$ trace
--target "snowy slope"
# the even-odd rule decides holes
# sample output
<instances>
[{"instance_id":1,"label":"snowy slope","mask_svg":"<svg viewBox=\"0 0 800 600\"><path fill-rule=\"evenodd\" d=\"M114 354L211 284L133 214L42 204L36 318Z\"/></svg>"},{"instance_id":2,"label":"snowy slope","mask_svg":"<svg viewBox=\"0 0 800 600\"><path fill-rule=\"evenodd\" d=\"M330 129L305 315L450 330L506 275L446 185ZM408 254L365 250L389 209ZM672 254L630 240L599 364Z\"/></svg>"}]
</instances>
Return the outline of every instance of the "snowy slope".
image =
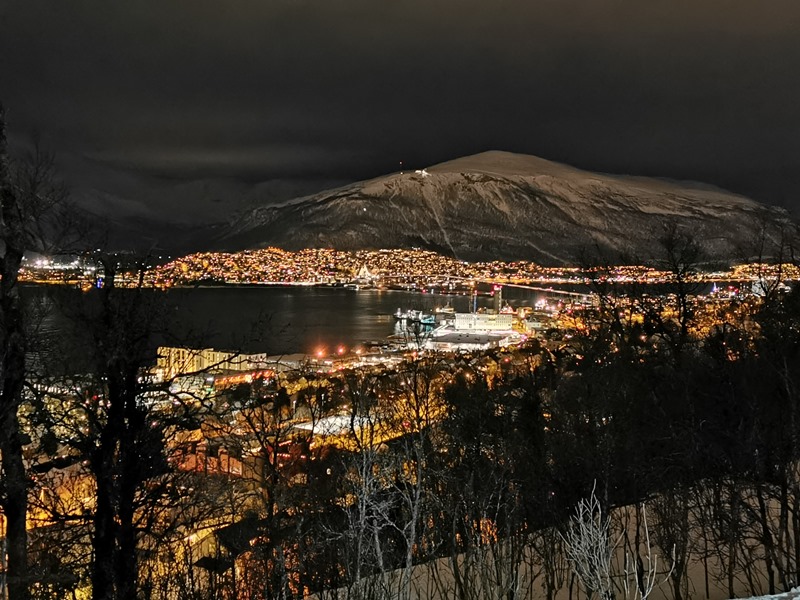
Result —
<instances>
[{"instance_id":1,"label":"snowy slope","mask_svg":"<svg viewBox=\"0 0 800 600\"><path fill-rule=\"evenodd\" d=\"M764 221L777 226L790 222L785 212L706 185L592 173L531 156L492 151L436 165L423 171L393 174L273 206L260 206L241 217L217 245L230 250L275 245L290 249L309 247L332 247L343 249L405 247L416 246L442 251L464 259L527 259L549 264L570 263L587 254L617 255L623 253L646 259L660 254L658 239L667 223L673 222L702 240L708 258L738 258L750 253L748 246Z\"/></svg>"},{"instance_id":2,"label":"snowy slope","mask_svg":"<svg viewBox=\"0 0 800 600\"><path fill-rule=\"evenodd\" d=\"M775 595L766 596L749 598L745 599L736 599L739 600L796 600L800 599L800 588L793 588L791 591Z\"/></svg>"}]
</instances>

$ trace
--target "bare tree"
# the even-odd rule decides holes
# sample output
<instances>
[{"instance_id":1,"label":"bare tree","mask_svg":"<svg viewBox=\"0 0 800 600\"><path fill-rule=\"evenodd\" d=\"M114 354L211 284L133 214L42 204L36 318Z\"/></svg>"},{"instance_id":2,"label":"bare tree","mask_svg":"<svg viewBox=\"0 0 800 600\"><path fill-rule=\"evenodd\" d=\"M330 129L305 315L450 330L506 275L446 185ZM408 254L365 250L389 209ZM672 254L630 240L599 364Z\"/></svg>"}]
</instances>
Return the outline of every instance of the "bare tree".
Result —
<instances>
[{"instance_id":1,"label":"bare tree","mask_svg":"<svg viewBox=\"0 0 800 600\"><path fill-rule=\"evenodd\" d=\"M332 537L341 539L346 553L344 563L347 574L346 597L355 600L370 600L390 597L387 581L383 574L388 570L386 564L386 531L389 526L386 517L390 512L391 498L386 491L388 483L382 466L385 458L381 445L387 423L379 408L378 402L379 386L378 377L352 373L346 379L346 389L350 400L349 435L354 451L346 460L345 466L346 472L343 488L346 520L344 531L331 530Z\"/></svg>"},{"instance_id":2,"label":"bare tree","mask_svg":"<svg viewBox=\"0 0 800 600\"><path fill-rule=\"evenodd\" d=\"M18 281L20 266L27 243L24 210L20 196L12 184L5 125L5 110L0 104L0 208L1 212L0 235L3 245L3 255L0 264L0 333L2 337L0 373L0 466L2 473L0 496L5 522L7 547L6 582L9 600L26 600L29 596L27 576L28 570L27 537L26 525L28 481L22 454L23 447L18 412L22 400L25 372L26 339Z\"/></svg>"},{"instance_id":3,"label":"bare tree","mask_svg":"<svg viewBox=\"0 0 800 600\"><path fill-rule=\"evenodd\" d=\"M674 569L675 559L675 547L670 549L672 556L670 569L665 573L659 573L659 556L653 552L646 508L643 504L638 504L633 507L636 521L633 544L630 544L630 539L626 539L626 545L628 549L625 553L622 582L622 586L625 598L631 600L646 600L655 588L658 587L669 579Z\"/></svg>"},{"instance_id":4,"label":"bare tree","mask_svg":"<svg viewBox=\"0 0 800 600\"><path fill-rule=\"evenodd\" d=\"M532 559L531 569L538 568L540 573L541 586L547 600L553 600L558 592L564 585L568 568L568 562L563 544L563 539L556 527L548 527L531 533L528 542Z\"/></svg>"},{"instance_id":5,"label":"bare tree","mask_svg":"<svg viewBox=\"0 0 800 600\"><path fill-rule=\"evenodd\" d=\"M6 522L7 562L5 575L9 599L29 598L29 582L26 523L28 480L22 455L24 440L20 433L19 410L24 401L23 392L26 376L26 357L29 346L28 325L18 283L21 265L26 251L48 251L69 246L63 234L73 230L69 223L76 223L76 212L68 205L66 190L55 180L53 156L42 151L38 143L28 160L12 164L8 151L4 106L0 103L0 243L2 255L0 259L0 469L2 473L0 484L0 504Z\"/></svg>"},{"instance_id":6,"label":"bare tree","mask_svg":"<svg viewBox=\"0 0 800 600\"><path fill-rule=\"evenodd\" d=\"M611 529L611 519L604 512L593 490L589 498L579 501L574 516L570 519L566 531L562 535L568 557L573 569L589 595L598 594L602 600L612 600L615 596L613 580L613 561L615 553L622 542L622 536L614 538Z\"/></svg>"},{"instance_id":7,"label":"bare tree","mask_svg":"<svg viewBox=\"0 0 800 600\"><path fill-rule=\"evenodd\" d=\"M670 584L672 588L672 595L675 600L682 600L688 597L689 590L688 581L688 570L690 562L691 543L693 530L691 521L692 511L691 501L692 497L690 489L684 485L677 485L672 489L667 490L655 497L652 502L653 512L656 517L656 526L653 531L652 537L655 544L663 553L671 553L673 565L670 575Z\"/></svg>"},{"instance_id":8,"label":"bare tree","mask_svg":"<svg viewBox=\"0 0 800 600\"><path fill-rule=\"evenodd\" d=\"M621 589L624 598L631 600L645 600L656 587L668 579L672 569L659 582L659 557L653 553L645 509L641 508L643 538L638 533L630 550L625 552L622 570L615 566L617 555L626 541L626 531L616 531L610 515L605 514L593 490L589 497L580 501L562 536L570 563L589 596L596 594L603 600L610 600L616 597L616 590ZM637 520L640 513L637 505ZM619 586L615 580L621 580Z\"/></svg>"},{"instance_id":9,"label":"bare tree","mask_svg":"<svg viewBox=\"0 0 800 600\"><path fill-rule=\"evenodd\" d=\"M198 491L213 487L200 484L199 474L183 471L173 460L173 442L184 432L199 427L198 419L209 406L169 393L170 381L157 381L149 369L155 362L157 352L152 336L164 327L164 308L158 295L142 286L141 265L130 265L139 275L138 284L130 290L117 287L119 258L103 255L103 287L84 294L76 290L65 291L61 311L65 314L63 337L74 345L65 353L61 372L71 374L69 378L56 374L31 421L40 423L42 434L38 436L42 455L51 437L54 451L70 462L91 485L91 503L72 517L83 522L91 549L89 575L92 597L101 600L135 599L141 590L152 590L156 569L152 568L162 544L170 543L180 528L200 525L213 511L206 502L191 502L199 499Z\"/></svg>"},{"instance_id":10,"label":"bare tree","mask_svg":"<svg viewBox=\"0 0 800 600\"><path fill-rule=\"evenodd\" d=\"M703 252L699 243L690 232L681 231L675 223L669 223L659 241L663 250L662 268L670 274L667 304L668 311L665 315L664 307L658 305L658 312L650 312L650 316L658 326L658 333L669 343L675 362L679 364L691 339L692 328L696 315L692 297L698 292L700 285L694 278Z\"/></svg>"}]
</instances>

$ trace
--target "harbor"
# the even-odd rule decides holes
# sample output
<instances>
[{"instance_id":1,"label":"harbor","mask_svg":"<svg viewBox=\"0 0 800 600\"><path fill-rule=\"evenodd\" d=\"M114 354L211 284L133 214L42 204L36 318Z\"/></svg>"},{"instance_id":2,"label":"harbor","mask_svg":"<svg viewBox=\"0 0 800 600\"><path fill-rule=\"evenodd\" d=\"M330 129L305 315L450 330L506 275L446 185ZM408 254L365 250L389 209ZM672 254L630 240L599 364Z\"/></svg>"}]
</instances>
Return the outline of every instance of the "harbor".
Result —
<instances>
[{"instance_id":1,"label":"harbor","mask_svg":"<svg viewBox=\"0 0 800 600\"><path fill-rule=\"evenodd\" d=\"M394 314L396 322L394 334L390 338L393 343L410 350L423 351L460 352L479 351L516 345L524 342L530 337L550 325L558 304L548 304L546 300L540 298L536 303L538 309L524 305L515 308L503 300L503 287L494 285L491 294L491 305L478 307L478 296L474 294L469 312L459 312L449 303L445 306L436 307L429 313L416 309L403 310L399 307Z\"/></svg>"}]
</instances>

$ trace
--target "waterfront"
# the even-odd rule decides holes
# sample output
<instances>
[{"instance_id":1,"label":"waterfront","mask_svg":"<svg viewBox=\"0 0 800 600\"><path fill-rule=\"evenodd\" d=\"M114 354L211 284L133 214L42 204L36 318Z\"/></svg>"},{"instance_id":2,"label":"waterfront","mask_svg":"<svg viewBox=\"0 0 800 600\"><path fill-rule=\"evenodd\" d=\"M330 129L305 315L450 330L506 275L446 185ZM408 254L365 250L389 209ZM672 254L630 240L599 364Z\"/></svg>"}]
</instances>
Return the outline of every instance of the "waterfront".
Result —
<instances>
[{"instance_id":1,"label":"waterfront","mask_svg":"<svg viewBox=\"0 0 800 600\"><path fill-rule=\"evenodd\" d=\"M421 310L429 313L438 307L450 306L457 312L469 312L473 306L473 297L464 295L449 295L380 289L353 290L341 287L275 285L234 286L171 288L167 290L145 290L166 313L169 335L154 341L162 345L182 345L274 354L304 353L313 355L319 351L332 354L341 346L348 348L361 343L386 343L387 337L395 333L396 322L394 315L397 310ZM503 302L513 307L530 306L548 296L547 292L508 286L503 286ZM75 290L54 287L26 286L26 295L40 301L45 298L81 294ZM56 311L44 317L44 329L54 334L70 328L69 319ZM477 300L477 308L493 308L495 299L488 295L489 285L482 285ZM587 286L563 284L552 286L555 290L584 294L589 291ZM705 285L700 293L706 293L709 286Z\"/></svg>"},{"instance_id":2,"label":"waterfront","mask_svg":"<svg viewBox=\"0 0 800 600\"><path fill-rule=\"evenodd\" d=\"M436 308L449 305L458 312L471 312L474 297L464 295L449 295L380 289L354 290L338 287L296 286L253 286L174 288L163 292L173 312L176 335L188 331L205 346L273 354L292 353L334 353L339 346L349 347L364 342L384 343L395 330L394 313L398 310L415 309L430 313ZM503 286L503 303L514 307L531 306L550 295L546 292L510 286ZM477 308L493 308L495 299L487 294L490 286L479 286L483 295L477 297ZM589 292L588 286L563 284L551 286L554 290L584 294ZM705 284L696 292L709 293L711 285ZM649 293L664 292L655 286L646 286Z\"/></svg>"},{"instance_id":3,"label":"waterfront","mask_svg":"<svg viewBox=\"0 0 800 600\"><path fill-rule=\"evenodd\" d=\"M239 348L273 354L301 352L311 354L320 350L333 353L340 345L347 347L363 342L383 342L396 330L394 314L398 308L429 311L448 304L458 311L469 311L471 304L471 297L430 294L390 290L354 290L320 287L237 287L174 289L166 293L182 329L207 334L208 346L234 349ZM478 307L491 307L494 300L490 297L481 296L478 300Z\"/></svg>"},{"instance_id":4,"label":"waterfront","mask_svg":"<svg viewBox=\"0 0 800 600\"><path fill-rule=\"evenodd\" d=\"M489 483L484 497L498 498L507 491L508 473L534 473L548 483L547 506L535 522L521 519L515 524L535 540L557 500L561 515L578 500L571 490L590 487L599 460L621 467L610 475L624 486L618 497L628 501L639 480L662 481L649 473L653 455L673 473L686 468L681 436L657 436L665 427L688 434L711 452L696 459L702 465L720 454L717 432L728 423L726 378L742 370L740 407L752 408L749 373L762 372L769 363L744 363L752 354L716 353L717 342L758 334L757 328L709 332L705 322L746 323L735 315L739 302L717 307L715 298L699 297L691 308L709 305L710 311L689 310L691 337L677 349L699 360L677 361L669 326L648 336L635 318L619 320L620 303L586 325L583 336L565 336L556 342L565 351L552 353L536 344L466 358L449 353L404 360L402 354L303 361L286 356L287 371L223 353L162 349L157 369L147 371L156 378L142 377L127 396L135 418L126 419L123 434L160 445L138 445L133 459L141 463L140 449L157 448L147 456L160 456L173 485L197 482L164 499L176 507L201 507L214 517L178 522L181 535L158 543L172 552L191 538L191 554L208 563L218 550L206 543L233 524L244 529L254 549L273 529L254 529L251 514L266 515L276 501L293 508L286 521L291 527L339 512L353 494L352 477L360 464L389 473L387 493L417 485L433 507L463 505L464 449L472 447L487 460L480 473ZM393 330L396 308L470 310L472 297L370 289L357 291L341 287L255 286L115 290L116 301L102 313L103 289L84 292L63 286L25 288L30 300L54 298L47 318L53 333L67 343L100 331L83 350L103 362L72 370L39 388L50 393L43 422L59 426L35 429L36 466L56 464L44 450L50 431L59 431L70 469L55 468L36 479L46 501L67 505L73 488L90 498L97 476L91 461L105 428L96 435L92 423L110 424L113 405L101 401L115 370L128 375L126 358L143 356L140 335L169 324L169 343L274 354L332 352L357 340L381 340ZM534 304L548 293L506 286L502 297L513 307ZM321 532L341 531L342 539L352 539L353 531L338 518L308 531L308 539L328 539ZM649 309L650 286L634 289L629 309ZM718 543L715 529L699 527L688 534L708 544ZM751 293L741 305L753 319L759 317L759 298ZM319 572L316 555L332 556L324 545L301 558ZM756 397L764 405L781 395L775 382ZM141 489L151 489L152 471L133 470ZM627 463L632 438L648 460ZM58 509L45 504L35 517L48 525ZM762 431L781 432L774 419L746 439L764 439ZM426 453L419 460L404 452L409 438ZM90 426L76 430L62 427L73 415ZM422 573L438 556L421 553L417 559ZM701 576L713 579L721 569L707 560ZM778 501L760 481L761 503ZM495 305L496 299L482 294L475 299L481 308ZM241 552L229 564L249 566L250 555ZM585 416L600 405L603 419L587 423ZM574 456L586 456L587 471L573 468ZM416 462L417 480L407 479L409 457ZM526 515L523 496L508 514ZM65 320L69 312L94 316L88 321ZM691 386L686 394L675 393L674 379ZM580 309L573 324L565 317L564 333L579 325ZM325 579L310 581L307 588L331 586ZM297 538L287 538L293 548L307 549ZM276 517L268 515L259 521L270 528ZM437 523L437 514L423 514L427 522ZM195 559L182 568L194 575ZM441 493L441 479L455 492ZM755 499L743 478L740 489ZM775 530L790 519L775 518ZM715 497L699 487L699 498ZM594 304L587 313L603 310L604 305ZM597 438L608 442L598 454ZM712 427L689 429L699 421ZM709 401L709 390L723 390ZM152 553L154 563L167 553ZM524 572L516 562L509 572ZM170 385L166 395L161 374ZM735 507L747 504L736 496ZM584 293L572 287L561 292ZM153 316L154 329L144 325Z\"/></svg>"},{"instance_id":5,"label":"waterfront","mask_svg":"<svg viewBox=\"0 0 800 600\"><path fill-rule=\"evenodd\" d=\"M417 309L430 312L437 307L452 306L456 311L467 312L472 308L472 298L467 296L433 294L392 290L353 290L344 288L301 286L240 286L222 287L174 288L166 291L144 290L155 299L154 305L166 311L169 334L158 338L153 344L198 346L274 354L334 352L341 346L348 348L363 342L386 343L387 337L394 333L396 322L394 314L397 310ZM69 296L82 292L49 286L26 286L25 293L30 305L40 307L44 315L41 328L46 335L55 336L74 327L66 313L55 308L60 305L70 305ZM507 289L511 306L534 303L542 294L523 290ZM478 296L477 307L493 307L494 299L488 296Z\"/></svg>"}]
</instances>

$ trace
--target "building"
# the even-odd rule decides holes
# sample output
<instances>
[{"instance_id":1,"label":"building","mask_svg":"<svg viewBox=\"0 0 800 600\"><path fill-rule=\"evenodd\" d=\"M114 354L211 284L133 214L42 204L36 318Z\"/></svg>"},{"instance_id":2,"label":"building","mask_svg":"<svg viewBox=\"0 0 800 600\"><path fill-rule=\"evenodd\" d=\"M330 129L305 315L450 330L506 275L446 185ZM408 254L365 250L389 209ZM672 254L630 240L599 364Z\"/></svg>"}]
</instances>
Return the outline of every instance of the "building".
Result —
<instances>
[{"instance_id":1,"label":"building","mask_svg":"<svg viewBox=\"0 0 800 600\"><path fill-rule=\"evenodd\" d=\"M456 313L454 321L454 331L513 331L513 314L475 313Z\"/></svg>"},{"instance_id":2,"label":"building","mask_svg":"<svg viewBox=\"0 0 800 600\"><path fill-rule=\"evenodd\" d=\"M180 375L227 371L252 371L269 370L281 372L298 369L308 362L308 356L304 354L280 355L269 356L265 353L247 354L216 350L211 348L195 349L176 347L158 347L157 370L162 379L167 380Z\"/></svg>"},{"instance_id":3,"label":"building","mask_svg":"<svg viewBox=\"0 0 800 600\"><path fill-rule=\"evenodd\" d=\"M170 379L179 375L205 372L211 370L243 370L244 360L242 356L234 353L215 350L210 348L200 349L194 349L175 347L160 347L158 351L157 368L163 379Z\"/></svg>"}]
</instances>

